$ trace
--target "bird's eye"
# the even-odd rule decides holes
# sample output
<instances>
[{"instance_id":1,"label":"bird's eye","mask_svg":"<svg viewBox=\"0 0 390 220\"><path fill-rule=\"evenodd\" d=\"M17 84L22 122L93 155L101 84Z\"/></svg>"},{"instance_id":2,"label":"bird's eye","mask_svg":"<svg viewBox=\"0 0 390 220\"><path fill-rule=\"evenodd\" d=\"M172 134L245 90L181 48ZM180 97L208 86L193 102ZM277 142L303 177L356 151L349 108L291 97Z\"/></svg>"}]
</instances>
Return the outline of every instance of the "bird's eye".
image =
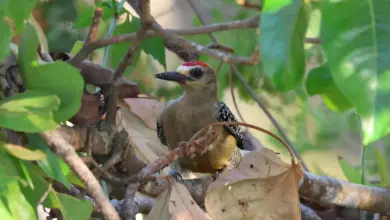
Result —
<instances>
[{"instance_id":1,"label":"bird's eye","mask_svg":"<svg viewBox=\"0 0 390 220\"><path fill-rule=\"evenodd\" d=\"M191 69L190 72L190 76L197 79L201 78L203 75L203 70L200 68L193 68L195 69Z\"/></svg>"}]
</instances>

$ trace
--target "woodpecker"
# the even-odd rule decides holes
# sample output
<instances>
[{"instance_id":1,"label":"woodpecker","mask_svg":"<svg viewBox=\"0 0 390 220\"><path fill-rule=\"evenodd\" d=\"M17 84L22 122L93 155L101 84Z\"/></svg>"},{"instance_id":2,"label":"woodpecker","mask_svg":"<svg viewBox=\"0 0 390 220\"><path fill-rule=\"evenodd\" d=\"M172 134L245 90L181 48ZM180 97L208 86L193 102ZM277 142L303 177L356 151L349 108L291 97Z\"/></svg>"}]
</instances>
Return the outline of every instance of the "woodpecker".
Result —
<instances>
[{"instance_id":1,"label":"woodpecker","mask_svg":"<svg viewBox=\"0 0 390 220\"><path fill-rule=\"evenodd\" d=\"M157 117L156 124L157 135L159 140L170 149L178 147L179 143L183 141L189 141L194 134L204 127L215 122L233 122L237 120L224 102L219 101L217 95L218 86L216 73L210 65L202 62L185 62L175 71L170 71L156 74L155 77L162 80L172 81L178 83L184 92L178 99L168 101L163 109ZM227 167L236 167L241 159L241 154L239 149L243 149L243 135L240 127L236 125L230 125L226 126L217 126L214 128L218 135L216 140L212 145L208 151L201 155L197 154L194 158L185 157L181 158L174 162L169 173L172 175L187 176L192 173L212 173L220 171Z\"/></svg>"}]
</instances>

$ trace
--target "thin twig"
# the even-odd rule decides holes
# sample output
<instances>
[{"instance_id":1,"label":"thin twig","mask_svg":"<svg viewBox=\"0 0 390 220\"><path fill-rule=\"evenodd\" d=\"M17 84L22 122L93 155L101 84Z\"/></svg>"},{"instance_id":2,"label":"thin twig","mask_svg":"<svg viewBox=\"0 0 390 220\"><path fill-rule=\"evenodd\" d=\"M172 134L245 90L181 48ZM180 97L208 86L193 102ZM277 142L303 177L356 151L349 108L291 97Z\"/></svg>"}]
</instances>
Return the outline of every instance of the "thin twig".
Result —
<instances>
[{"instance_id":1,"label":"thin twig","mask_svg":"<svg viewBox=\"0 0 390 220\"><path fill-rule=\"evenodd\" d=\"M86 43L89 43L96 40L96 36L98 31L99 23L100 25L101 18L103 14L103 9L101 8L96 8L94 12L94 13L91 26L90 27L89 34L88 32Z\"/></svg>"},{"instance_id":2,"label":"thin twig","mask_svg":"<svg viewBox=\"0 0 390 220\"><path fill-rule=\"evenodd\" d=\"M121 220L118 214L108 199L105 195L103 190L100 184L93 174L77 154L74 149L72 145L67 142L57 130L53 130L51 131L47 131L41 134L41 135L56 154L60 156L81 179L85 185L89 193L96 203L98 207L101 211L105 219L110 219Z\"/></svg>"},{"instance_id":3,"label":"thin twig","mask_svg":"<svg viewBox=\"0 0 390 220\"><path fill-rule=\"evenodd\" d=\"M106 120L108 124L114 124L116 116L117 108L117 89L116 84L118 80L123 74L128 66L132 64L137 53L137 51L147 31L150 27L153 20L150 14L149 0L144 0L140 3L146 8L142 8L140 17L141 21L141 26L140 30L136 34L136 38L132 43L128 51L120 63L114 74L110 88L110 91L108 101L108 106Z\"/></svg>"},{"instance_id":4,"label":"thin twig","mask_svg":"<svg viewBox=\"0 0 390 220\"><path fill-rule=\"evenodd\" d=\"M47 197L50 192L51 192L52 188L52 183L49 183L47 190L42 195L39 200L38 203L39 204L43 203Z\"/></svg>"},{"instance_id":5,"label":"thin twig","mask_svg":"<svg viewBox=\"0 0 390 220\"><path fill-rule=\"evenodd\" d=\"M214 32L225 31L235 29L242 29L255 28L259 27L259 15L251 18L243 20L238 20L227 22L212 24L200 27L196 27L184 29L162 29L166 32L168 32L171 34L184 36L199 35L206 34ZM124 42L133 41L136 37L136 33L130 33L128 34L124 34L119 36L115 36L110 38L99 40L90 44L85 44L79 52L69 61L72 65L77 66L87 57L89 53L94 50L100 48ZM203 50L204 46L196 44L191 44L191 41L186 41L185 45L190 47L202 53L206 54ZM145 38L155 37L160 36L165 36L160 32L153 31L149 31L145 34ZM315 38L309 38L305 41L308 43L312 43L316 44L320 43L320 40ZM199 51L197 46L200 46ZM176 40L175 36L173 39Z\"/></svg>"},{"instance_id":6,"label":"thin twig","mask_svg":"<svg viewBox=\"0 0 390 220\"><path fill-rule=\"evenodd\" d=\"M241 121L244 122L245 122L241 113L238 107L235 94L234 92L233 81L233 77L232 73L233 75L231 68L230 69L230 70L228 74L229 74L229 85L230 91L232 98L233 104L239 116Z\"/></svg>"},{"instance_id":7,"label":"thin twig","mask_svg":"<svg viewBox=\"0 0 390 220\"><path fill-rule=\"evenodd\" d=\"M109 38L112 37L113 34L115 30L117 24L118 18L119 16L118 11L120 11L126 1L127 0L121 0L121 1L118 6L116 3L116 0L113 0L114 12L114 17L110 25L107 37ZM109 49L110 47L108 46L104 48L104 52L103 59L101 65L104 66L105 66L108 58Z\"/></svg>"},{"instance_id":8,"label":"thin twig","mask_svg":"<svg viewBox=\"0 0 390 220\"><path fill-rule=\"evenodd\" d=\"M235 66L231 65L231 68L236 77L238 78L255 101L267 116L273 124L278 131L278 132L282 137L285 142L290 146L294 153L294 154L300 162L305 170L308 171L308 167L307 167L299 153L300 152L297 152L293 146L292 142L289 139L279 124L263 103L262 103L260 99L247 82L243 77L241 73L239 72Z\"/></svg>"},{"instance_id":9,"label":"thin twig","mask_svg":"<svg viewBox=\"0 0 390 220\"><path fill-rule=\"evenodd\" d=\"M205 26L207 24L203 16L202 17L202 12L196 7L194 1L192 0L187 0L187 1L192 8L202 25ZM208 34L213 42L214 44L218 44L218 42L216 38L212 32L208 33Z\"/></svg>"}]
</instances>

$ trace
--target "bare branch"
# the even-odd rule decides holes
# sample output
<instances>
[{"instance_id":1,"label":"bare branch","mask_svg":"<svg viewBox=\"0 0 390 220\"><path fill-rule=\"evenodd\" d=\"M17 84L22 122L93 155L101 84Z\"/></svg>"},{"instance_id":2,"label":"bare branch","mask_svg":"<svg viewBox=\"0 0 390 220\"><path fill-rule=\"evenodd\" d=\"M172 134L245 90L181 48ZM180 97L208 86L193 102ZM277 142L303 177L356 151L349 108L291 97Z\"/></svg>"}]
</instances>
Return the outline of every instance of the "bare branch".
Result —
<instances>
[{"instance_id":1,"label":"bare branch","mask_svg":"<svg viewBox=\"0 0 390 220\"><path fill-rule=\"evenodd\" d=\"M96 8L94 12L94 16L93 17L91 26L89 32L87 36L87 38L86 42L89 43L96 40L96 36L98 31L99 23L100 25L101 18L103 14L103 9L101 8Z\"/></svg>"},{"instance_id":2,"label":"bare branch","mask_svg":"<svg viewBox=\"0 0 390 220\"><path fill-rule=\"evenodd\" d=\"M306 172L305 171L300 184L300 195L317 201L323 204L334 204L346 207L381 213L386 215L390 215L390 190L362 185L339 180L329 177L319 176Z\"/></svg>"},{"instance_id":3,"label":"bare branch","mask_svg":"<svg viewBox=\"0 0 390 220\"><path fill-rule=\"evenodd\" d=\"M105 195L98 181L92 173L77 154L72 146L62 137L61 133L56 130L53 130L42 133L41 135L47 142L54 152L61 157L80 178L85 185L87 190L99 208L106 219L120 220L119 215L110 203L108 199Z\"/></svg>"}]
</instances>

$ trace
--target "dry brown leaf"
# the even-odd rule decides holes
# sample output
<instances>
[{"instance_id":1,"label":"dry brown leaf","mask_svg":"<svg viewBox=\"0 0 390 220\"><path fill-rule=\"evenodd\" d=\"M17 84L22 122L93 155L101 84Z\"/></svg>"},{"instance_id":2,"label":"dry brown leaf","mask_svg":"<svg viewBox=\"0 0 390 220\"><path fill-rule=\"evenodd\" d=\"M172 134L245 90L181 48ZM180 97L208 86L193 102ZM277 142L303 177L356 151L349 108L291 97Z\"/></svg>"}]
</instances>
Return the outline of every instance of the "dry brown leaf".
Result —
<instances>
[{"instance_id":1,"label":"dry brown leaf","mask_svg":"<svg viewBox=\"0 0 390 220\"><path fill-rule=\"evenodd\" d=\"M159 156L163 154L168 151L167 147L162 144L161 143L157 136L156 130L145 126L145 123L135 114L131 111L127 103L120 102L121 107L118 111L117 116L118 126L124 129L128 132L129 136L129 141L131 141L135 147L135 150L140 158L146 163L150 163L159 158Z\"/></svg>"},{"instance_id":2,"label":"dry brown leaf","mask_svg":"<svg viewBox=\"0 0 390 220\"><path fill-rule=\"evenodd\" d=\"M157 115L162 109L164 105L164 104L156 100L151 99L137 98L128 98L123 101L129 106L131 111L141 119L148 127L152 129L156 129L156 121Z\"/></svg>"},{"instance_id":3,"label":"dry brown leaf","mask_svg":"<svg viewBox=\"0 0 390 220\"><path fill-rule=\"evenodd\" d=\"M155 204L149 214L145 219L146 220L164 219L165 220L212 220L196 203L192 198L186 187L180 183L176 182L170 182L168 189L163 191L156 200Z\"/></svg>"},{"instance_id":4,"label":"dry brown leaf","mask_svg":"<svg viewBox=\"0 0 390 220\"><path fill-rule=\"evenodd\" d=\"M245 155L237 168L221 173L217 180L209 186L208 192L205 201L206 208L212 218L216 220L221 219L225 220L234 219L266 219L270 220L289 219L301 219L300 205L298 191L298 185L303 173L300 165L290 165L282 161L275 152L266 148L261 148L260 150L251 152Z\"/></svg>"},{"instance_id":5,"label":"dry brown leaf","mask_svg":"<svg viewBox=\"0 0 390 220\"><path fill-rule=\"evenodd\" d=\"M101 117L100 112L99 114L100 97L95 95L89 94L83 94L82 99L81 107L80 108L76 115L69 120L71 122L74 124L84 126L91 125L99 121Z\"/></svg>"}]
</instances>

